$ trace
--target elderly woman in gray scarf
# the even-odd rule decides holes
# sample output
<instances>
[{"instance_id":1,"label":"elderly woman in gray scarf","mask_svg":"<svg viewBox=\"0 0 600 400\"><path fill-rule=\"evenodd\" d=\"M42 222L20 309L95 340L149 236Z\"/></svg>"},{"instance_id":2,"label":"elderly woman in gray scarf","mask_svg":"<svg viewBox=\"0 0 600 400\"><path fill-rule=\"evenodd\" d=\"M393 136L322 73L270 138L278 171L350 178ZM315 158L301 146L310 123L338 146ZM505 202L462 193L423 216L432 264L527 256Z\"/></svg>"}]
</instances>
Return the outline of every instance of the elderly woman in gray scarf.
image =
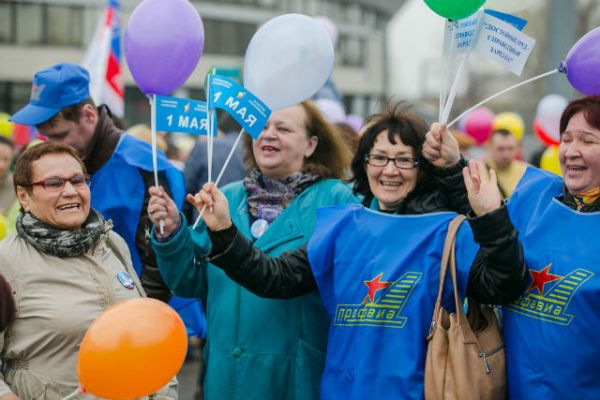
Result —
<instances>
[{"instance_id":1,"label":"elderly woman in gray scarf","mask_svg":"<svg viewBox=\"0 0 600 400\"><path fill-rule=\"evenodd\" d=\"M109 306L119 301L146 296L135 273L125 241L111 230L112 224L90 207L90 183L84 165L73 148L59 143L44 143L28 149L17 160L13 180L22 211L16 222L17 234L0 241L0 273L9 283L16 306L16 317L0 335L0 359L2 366L0 377L0 400L29 399L60 399L78 390L77 361L80 342L90 324ZM177 383L174 378L170 384L155 395L154 399L177 399Z\"/></svg>"}]
</instances>

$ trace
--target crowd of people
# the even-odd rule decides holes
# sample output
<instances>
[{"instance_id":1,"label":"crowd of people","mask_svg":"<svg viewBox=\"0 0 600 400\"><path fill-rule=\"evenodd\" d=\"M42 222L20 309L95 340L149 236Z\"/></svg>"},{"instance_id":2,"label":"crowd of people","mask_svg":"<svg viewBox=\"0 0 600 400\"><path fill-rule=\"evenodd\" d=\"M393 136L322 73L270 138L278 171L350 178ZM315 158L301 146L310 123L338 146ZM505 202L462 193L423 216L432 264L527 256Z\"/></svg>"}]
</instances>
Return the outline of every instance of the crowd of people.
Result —
<instances>
[{"instance_id":1,"label":"crowd of people","mask_svg":"<svg viewBox=\"0 0 600 400\"><path fill-rule=\"evenodd\" d=\"M441 260L449 222L459 213L468 216L456 235L456 282L466 308L478 304L493 308L501 321L506 360L506 392L497 398L600 398L600 384L593 364L600 351L593 332L600 319L594 306L600 291L600 267L592 255L600 214L600 97L589 96L572 101L561 115L559 157L562 177L538 169L518 159L519 142L513 133L503 128L490 133L487 159L469 159L460 151L464 139L437 123L428 125L406 101L392 104L365 119L360 133L343 131L311 100L273 112L257 140L246 137L223 187L206 182L206 144L198 141L182 171L174 167L161 150L158 156L158 187L154 182L151 145L116 127L108 107L91 102L87 70L72 64L59 64L36 73L30 103L10 117L16 122L36 127L46 141L26 147L16 158L13 142L0 136L0 215L17 206L13 233L0 241L0 400L29 399L62 399L78 389L77 356L80 342L89 325L112 303L145 295L168 303L174 295L200 301L207 321L200 394L206 399L424 399L427 343L438 290ZM150 398L178 399L176 377ZM215 158L226 157L233 144L227 136L215 142ZM453 293L444 291L444 306L452 309ZM483 353L482 368L487 368L493 353ZM194 228L194 219L201 213L202 221Z\"/></svg>"}]
</instances>

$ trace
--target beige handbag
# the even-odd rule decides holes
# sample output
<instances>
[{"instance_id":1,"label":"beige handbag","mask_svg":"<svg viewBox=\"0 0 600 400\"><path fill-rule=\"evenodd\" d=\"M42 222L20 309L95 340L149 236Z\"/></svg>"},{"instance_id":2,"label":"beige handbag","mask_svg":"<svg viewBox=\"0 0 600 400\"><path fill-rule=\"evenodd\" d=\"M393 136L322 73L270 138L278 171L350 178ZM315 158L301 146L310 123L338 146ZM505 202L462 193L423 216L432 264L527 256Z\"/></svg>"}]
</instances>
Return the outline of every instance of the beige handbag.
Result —
<instances>
[{"instance_id":1,"label":"beige handbag","mask_svg":"<svg viewBox=\"0 0 600 400\"><path fill-rule=\"evenodd\" d=\"M504 345L496 316L491 308L479 305L469 300L469 315L467 319L457 289L455 254L455 240L458 229L466 217L458 216L450 223L444 247L441 264L439 288L429 335L425 369L425 400L467 400L506 399L506 379ZM456 312L448 313L441 305L444 281L448 264L453 286Z\"/></svg>"}]
</instances>

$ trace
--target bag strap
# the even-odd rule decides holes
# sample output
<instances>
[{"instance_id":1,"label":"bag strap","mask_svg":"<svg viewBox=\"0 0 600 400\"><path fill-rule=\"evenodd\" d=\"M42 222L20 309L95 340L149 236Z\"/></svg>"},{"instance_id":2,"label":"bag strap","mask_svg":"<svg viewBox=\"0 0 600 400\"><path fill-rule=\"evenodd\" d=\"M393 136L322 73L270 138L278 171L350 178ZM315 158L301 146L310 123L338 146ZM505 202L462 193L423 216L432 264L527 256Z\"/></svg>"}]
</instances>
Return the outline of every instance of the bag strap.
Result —
<instances>
[{"instance_id":1,"label":"bag strap","mask_svg":"<svg viewBox=\"0 0 600 400\"><path fill-rule=\"evenodd\" d=\"M451 275L453 278L453 284L455 296L455 302L457 309L461 308L457 293L454 250L455 241L456 235L461 224L467 218L463 215L458 215L449 223L440 264L440 273L438 293L435 305L428 340L433 334L434 329L438 323L439 313L443 296L443 291L447 268L450 263Z\"/></svg>"},{"instance_id":2,"label":"bag strap","mask_svg":"<svg viewBox=\"0 0 600 400\"><path fill-rule=\"evenodd\" d=\"M450 270L453 286L455 302L456 312L459 319L459 325L460 325L463 337L463 343L476 343L479 349L479 342L476 337L472 330L465 313L459 294L457 282L456 264L455 257L455 242L453 242L450 253Z\"/></svg>"}]
</instances>

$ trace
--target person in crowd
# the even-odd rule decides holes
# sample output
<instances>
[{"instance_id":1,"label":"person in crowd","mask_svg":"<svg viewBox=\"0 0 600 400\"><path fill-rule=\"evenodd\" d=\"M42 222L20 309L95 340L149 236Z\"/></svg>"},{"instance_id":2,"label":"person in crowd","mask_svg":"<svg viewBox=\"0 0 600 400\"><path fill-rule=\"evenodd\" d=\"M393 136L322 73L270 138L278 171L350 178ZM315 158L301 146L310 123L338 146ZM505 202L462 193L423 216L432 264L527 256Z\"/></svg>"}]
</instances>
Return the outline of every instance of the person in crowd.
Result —
<instances>
[{"instance_id":1,"label":"person in crowd","mask_svg":"<svg viewBox=\"0 0 600 400\"><path fill-rule=\"evenodd\" d=\"M339 122L341 123L334 124L340 133L345 143L349 148L353 155L357 150L360 137L357 131L348 124L344 122Z\"/></svg>"},{"instance_id":2,"label":"person in crowd","mask_svg":"<svg viewBox=\"0 0 600 400\"><path fill-rule=\"evenodd\" d=\"M457 141L461 154L469 156L471 150L477 144L476 140L471 136L458 130L453 130L452 134Z\"/></svg>"},{"instance_id":3,"label":"person in crowd","mask_svg":"<svg viewBox=\"0 0 600 400\"><path fill-rule=\"evenodd\" d=\"M597 247L596 239L600 233L600 96L591 96L575 100L568 105L561 116L560 129L559 163L564 178L529 166L507 205L511 220L519 233L529 271L525 293L517 300L503 308L509 399L539 398L582 399L600 398L600 386L596 366L600 350L596 329L600 324L600 315L596 306L600 300L600 265L595 254Z\"/></svg>"},{"instance_id":4,"label":"person in crowd","mask_svg":"<svg viewBox=\"0 0 600 400\"><path fill-rule=\"evenodd\" d=\"M145 124L137 124L132 126L127 129L127 133L132 136L146 143L151 144L152 140L151 128ZM157 135L157 148L166 153L168 149L167 143L163 136Z\"/></svg>"},{"instance_id":5,"label":"person in crowd","mask_svg":"<svg viewBox=\"0 0 600 400\"><path fill-rule=\"evenodd\" d=\"M134 270L128 248L123 239L112 230L111 222L104 219L101 214L90 206L89 180L86 168L74 149L64 144L48 142L27 149L17 160L13 177L14 185L22 211L17 221L17 234L0 241L0 272L10 284L16 303L16 315L14 320L0 336L0 359L3 367L0 376L0 400L27 399L60 399L72 393L78 388L77 363L79 345L89 325L110 305L122 300L143 297L145 293ZM177 383L175 379L153 398L177 399Z\"/></svg>"},{"instance_id":6,"label":"person in crowd","mask_svg":"<svg viewBox=\"0 0 600 400\"><path fill-rule=\"evenodd\" d=\"M490 180L482 178L483 168L472 161L468 168L459 153L457 141L442 126L434 125L428 135L426 124L403 105L368 118L352 167L356 192L364 197L363 206L351 205L321 209L316 230L308 246L272 258L246 239L230 219L226 197L210 183L193 198L197 207L210 206L214 211L203 214L213 246L209 256L211 263L223 269L228 276L254 293L271 298L294 298L317 288L331 318L331 324L326 365L322 380L321 395L323 399L401 398L422 400L426 342L438 288L440 260L447 224L456 214L444 211L468 212L470 207L475 215L470 221L472 236L468 225L461 228L457 245L459 284L462 294L481 304L507 303L517 298L525 287L526 270L516 232L500 199L493 171Z\"/></svg>"},{"instance_id":7,"label":"person in crowd","mask_svg":"<svg viewBox=\"0 0 600 400\"><path fill-rule=\"evenodd\" d=\"M291 400L319 399L319 378L323 370L329 320L317 293L313 291L295 299L286 301L263 299L237 285L218 269L209 266L206 256L212 244L203 223L195 230L186 228L186 220L161 188L150 188L151 198L148 211L153 222L165 221L164 233L153 230L153 243L161 273L169 287L178 295L202 298L206 308L207 322L207 343L205 347L206 372L204 380L204 399ZM244 180L230 184L223 189L231 205L231 216L245 236L268 254L275 255L301 246L309 239L314 229L317 207L357 201L348 185L338 179L350 163L351 155L334 128L327 124L313 104L308 101L272 113L259 138L253 142L248 135L244 139L245 157L250 173Z\"/></svg>"},{"instance_id":8,"label":"person in crowd","mask_svg":"<svg viewBox=\"0 0 600 400\"><path fill-rule=\"evenodd\" d=\"M195 144L185 163L184 172L186 193L197 193L201 188L202 184L208 181L208 161L206 140L199 140ZM215 138L213 142L213 174L212 179L215 180L224 164L235 142L239 132L239 128L233 119L224 112L218 124L219 128L219 137ZM220 182L220 186L224 186L230 183L242 180L246 175L246 168L244 164L243 157L242 147L238 146L234 152L227 167L224 172ZM193 206L186 202L182 207L182 211L188 220L195 220L198 214Z\"/></svg>"},{"instance_id":9,"label":"person in crowd","mask_svg":"<svg viewBox=\"0 0 600 400\"><path fill-rule=\"evenodd\" d=\"M488 169L495 169L497 180L499 190L503 198L508 198L513 193L524 173L527 167L526 163L517 159L517 155L519 150L519 145L517 140L513 133L505 129L500 129L492 132L489 141L489 156L485 164Z\"/></svg>"},{"instance_id":10,"label":"person in crowd","mask_svg":"<svg viewBox=\"0 0 600 400\"><path fill-rule=\"evenodd\" d=\"M11 121L26 125L35 125L39 132L50 140L70 145L76 149L92 179L91 188L94 208L100 212L105 219L112 219L115 231L127 241L135 268L149 297L169 301L171 294L161 279L150 244L149 232L151 224L145 211L149 198L147 188L154 184L151 150L151 146L127 134L115 126L109 108L105 105L95 106L90 96L88 71L75 64L61 63L37 72L34 77L30 102L11 117ZM169 164L163 152L158 151L158 176L160 184L175 197L179 204L183 203L184 191L182 174Z\"/></svg>"},{"instance_id":11,"label":"person in crowd","mask_svg":"<svg viewBox=\"0 0 600 400\"><path fill-rule=\"evenodd\" d=\"M0 135L0 214L5 215L16 199L12 183L12 175L10 172L10 168L15 152L15 147L12 141Z\"/></svg>"},{"instance_id":12,"label":"person in crowd","mask_svg":"<svg viewBox=\"0 0 600 400\"><path fill-rule=\"evenodd\" d=\"M10 286L3 276L0 274L0 333L3 332L14 319L16 311L15 306L14 299L12 295L12 290Z\"/></svg>"}]
</instances>

